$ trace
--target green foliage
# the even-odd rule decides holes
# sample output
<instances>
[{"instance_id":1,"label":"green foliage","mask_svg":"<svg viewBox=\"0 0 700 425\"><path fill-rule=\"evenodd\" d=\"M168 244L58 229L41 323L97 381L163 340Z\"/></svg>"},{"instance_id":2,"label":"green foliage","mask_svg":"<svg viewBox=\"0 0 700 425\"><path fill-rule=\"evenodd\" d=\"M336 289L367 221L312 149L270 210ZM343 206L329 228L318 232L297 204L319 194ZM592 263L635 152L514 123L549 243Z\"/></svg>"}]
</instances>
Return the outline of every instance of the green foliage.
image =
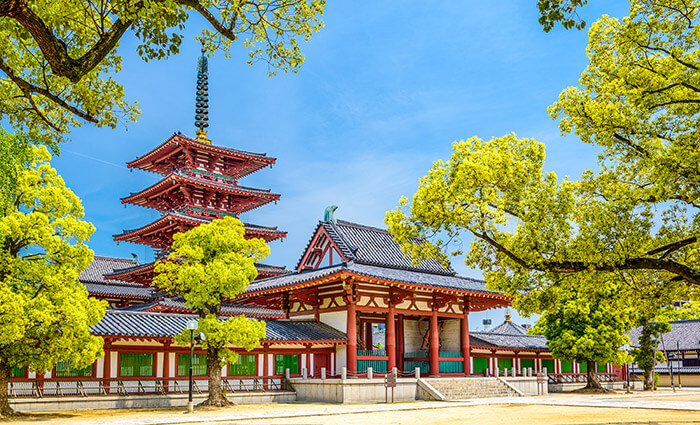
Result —
<instances>
[{"instance_id":1,"label":"green foliage","mask_svg":"<svg viewBox=\"0 0 700 425\"><path fill-rule=\"evenodd\" d=\"M30 160L32 156L31 146L34 144L25 134L19 133L14 134L6 132L0 127L0 205L5 205L9 200L9 195L12 189L16 186L18 178L23 169Z\"/></svg>"},{"instance_id":2,"label":"green foliage","mask_svg":"<svg viewBox=\"0 0 700 425\"><path fill-rule=\"evenodd\" d=\"M629 288L625 296L633 300L644 299L647 320L654 316L659 306L669 303L668 295L694 298L700 281L700 214L700 150L697 143L700 106L700 52L696 21L700 10L700 1L665 0L661 2L632 0L629 17L621 21L605 17L591 27L588 51L591 63L581 76L581 87L565 89L550 110L553 118L560 118L562 132L574 131L583 141L603 147L600 172L586 171L578 182L560 178L543 169L545 155L542 143L509 135L484 141L476 137L455 143L450 161L436 161L410 202L403 197L398 208L387 213L385 221L392 235L415 262L431 256L447 262L453 241L462 239L465 234L474 238L465 256L466 265L483 270L489 287L516 296L530 293L532 302L525 300L518 305L524 314L540 312L549 306L547 289L573 279L585 286L587 282L574 276L596 274L592 282L619 280Z\"/></svg>"},{"instance_id":3,"label":"green foliage","mask_svg":"<svg viewBox=\"0 0 700 425\"><path fill-rule=\"evenodd\" d=\"M117 49L122 36L131 31L137 40L137 52L145 60L162 59L179 52L187 19L193 13L204 19L208 25L198 37L210 54L218 50L229 56L232 43L238 41L249 50L249 64L262 60L268 64L268 73L273 76L277 70L296 72L304 60L299 47L300 40L306 41L324 25L320 20L326 0L271 0L253 1L173 0L128 2L113 0L98 2L79 0L52 1L37 0L30 2L21 1L0 3L0 53L0 70L7 76L0 81L0 117L6 120L17 130L27 132L32 138L48 145L55 141L60 141L71 128L87 122L113 128L120 122L135 121L139 112L136 102L126 102L124 88L114 77L122 68L122 59Z\"/></svg>"},{"instance_id":4,"label":"green foliage","mask_svg":"<svg viewBox=\"0 0 700 425\"><path fill-rule=\"evenodd\" d=\"M197 332L203 332L206 338L202 346L209 351L217 352L219 356L218 361L222 365L228 362L236 363L237 354L225 348L229 345L239 346L249 350L253 349L265 335L265 323L239 316L225 320L219 320L220 309L223 300L240 294L258 275L254 264L269 254L269 248L263 240L258 238L246 239L244 226L240 221L232 217L224 217L174 236L173 251L165 262L158 263L155 268L156 275L153 281L154 285L183 296L187 305L191 307L200 317ZM189 345L190 331L184 331L177 339L180 344Z\"/></svg>"},{"instance_id":5,"label":"green foliage","mask_svg":"<svg viewBox=\"0 0 700 425\"><path fill-rule=\"evenodd\" d=\"M656 365L665 361L665 357L661 351L656 351L659 341L661 335L671 330L670 324L663 322L648 322L643 325L639 340L639 347L633 349L631 353L637 366L643 370L644 382L645 389L651 389L656 387L656 382L651 379L655 379L653 369Z\"/></svg>"},{"instance_id":6,"label":"green foliage","mask_svg":"<svg viewBox=\"0 0 700 425\"><path fill-rule=\"evenodd\" d=\"M88 297L87 289L77 280L80 273L92 262L93 254L86 244L94 229L91 224L82 220L84 213L79 198L65 187L63 180L49 164L50 156L45 147L32 147L32 160L27 168L22 168L17 177L16 185L7 191L9 201L0 212L0 326L3 336L0 342L0 367L28 366L39 372L50 370L58 361L67 361L72 368L83 368L102 355L102 338L90 336L90 327L100 322L107 304Z\"/></svg>"},{"instance_id":7,"label":"green foliage","mask_svg":"<svg viewBox=\"0 0 700 425\"><path fill-rule=\"evenodd\" d=\"M682 306L677 308L670 305L663 307L655 317L654 320L664 322L679 320L687 320L700 318L700 302L696 301L689 301Z\"/></svg>"},{"instance_id":8,"label":"green foliage","mask_svg":"<svg viewBox=\"0 0 700 425\"><path fill-rule=\"evenodd\" d=\"M583 29L586 23L577 16L577 8L586 4L588 0L538 0L537 6L540 13L539 23L542 25L545 32L549 32L555 25L558 21L566 29L576 28L577 29Z\"/></svg>"},{"instance_id":9,"label":"green foliage","mask_svg":"<svg viewBox=\"0 0 700 425\"><path fill-rule=\"evenodd\" d=\"M617 296L616 283L603 281L591 286L594 292L585 292L571 288L567 290L557 289L553 295L557 300L556 304L546 310L530 332L547 336L548 346L554 357L582 362L593 362L601 364L612 363L625 364L628 356L619 350L623 344L629 343L629 339L624 333L631 328L634 315L634 308L620 305L614 301Z\"/></svg>"}]
</instances>

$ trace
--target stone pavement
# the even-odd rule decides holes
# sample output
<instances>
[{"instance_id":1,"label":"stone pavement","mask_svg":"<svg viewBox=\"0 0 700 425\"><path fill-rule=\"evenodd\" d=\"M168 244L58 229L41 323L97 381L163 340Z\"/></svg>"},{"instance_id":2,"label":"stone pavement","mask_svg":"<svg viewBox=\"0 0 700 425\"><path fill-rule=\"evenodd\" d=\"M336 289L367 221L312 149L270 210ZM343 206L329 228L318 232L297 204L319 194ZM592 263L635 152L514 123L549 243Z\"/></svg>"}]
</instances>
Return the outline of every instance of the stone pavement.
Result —
<instances>
[{"instance_id":1,"label":"stone pavement","mask_svg":"<svg viewBox=\"0 0 700 425\"><path fill-rule=\"evenodd\" d=\"M176 413L156 417L120 418L118 414L111 418L101 418L98 423L109 425L142 425L216 423L259 419L286 418L294 418L310 416L329 416L336 415L396 411L405 411L488 405L536 405L621 408L679 410L700 412L700 391L684 391L677 393L656 392L651 394L580 395L566 394L558 394L536 397L502 397L440 402L415 402L388 404L359 405L309 404L295 403L296 409L282 409L278 411L254 411L246 413L213 411L201 411L191 415ZM61 422L62 425L95 423L94 419L89 421Z\"/></svg>"}]
</instances>

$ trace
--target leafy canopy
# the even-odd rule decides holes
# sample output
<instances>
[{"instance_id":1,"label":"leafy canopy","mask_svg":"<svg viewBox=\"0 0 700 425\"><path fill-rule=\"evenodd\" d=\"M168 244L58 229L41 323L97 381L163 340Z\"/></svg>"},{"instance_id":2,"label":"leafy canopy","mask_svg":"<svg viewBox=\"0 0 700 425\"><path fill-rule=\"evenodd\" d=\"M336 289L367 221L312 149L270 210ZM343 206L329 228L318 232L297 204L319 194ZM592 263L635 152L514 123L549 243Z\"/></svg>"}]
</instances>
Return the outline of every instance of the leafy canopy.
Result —
<instances>
[{"instance_id":1,"label":"leafy canopy","mask_svg":"<svg viewBox=\"0 0 700 425\"><path fill-rule=\"evenodd\" d=\"M233 42L241 42L249 51L249 63L263 61L268 64L268 74L273 75L279 70L296 72L304 59L299 46L300 41L306 41L324 25L320 20L326 0L260 0L242 1L184 0L138 1L109 0L97 2L91 0L37 1L0 1L0 70L5 76L0 82L0 118L7 120L15 129L27 132L34 138L50 146L64 137L72 127L88 123L113 128L120 122L135 121L139 111L136 103L126 101L123 87L114 77L122 68L122 59L117 50L120 41L129 31L138 39L137 52L145 60L162 59L179 52L184 30L191 13L203 18L208 25L198 37L210 54L220 49L228 58Z\"/></svg>"},{"instance_id":2,"label":"leafy canopy","mask_svg":"<svg viewBox=\"0 0 700 425\"><path fill-rule=\"evenodd\" d=\"M220 364L237 359L236 354L225 347L229 345L239 346L249 350L253 349L265 335L265 323L239 316L221 321L219 317L223 300L232 298L243 292L246 288L257 276L256 262L269 255L270 251L264 240L256 238L246 239L244 226L240 221L232 217L225 217L199 226L184 233L174 234L173 251L166 261L157 264L155 269L156 275L152 284L164 289L183 296L187 305L191 307L200 317L197 331L205 333L206 338L202 346L207 350L212 349L218 352ZM184 331L177 341L189 344L189 331Z\"/></svg>"},{"instance_id":3,"label":"leafy canopy","mask_svg":"<svg viewBox=\"0 0 700 425\"><path fill-rule=\"evenodd\" d=\"M28 366L33 370L41 372L49 370L59 361L68 361L75 367L84 367L102 355L102 338L90 336L90 327L100 322L106 307L106 302L88 298L87 291L77 278L92 260L93 254L86 244L95 227L83 220L84 213L79 198L65 186L63 180L49 164L50 156L45 147L32 147L32 160L26 168L21 168L16 184L7 195L12 200L0 209L0 324L3 334L0 344L0 367Z\"/></svg>"},{"instance_id":4,"label":"leafy canopy","mask_svg":"<svg viewBox=\"0 0 700 425\"><path fill-rule=\"evenodd\" d=\"M598 273L602 279L635 280L637 288L660 287L657 283L646 285L642 277L668 284L675 292L679 284L696 296L700 278L700 215L700 149L698 129L700 101L698 15L700 1L665 0L660 2L632 0L629 16L621 21L605 16L590 29L588 52L591 63L580 78L581 87L565 89L549 112L560 120L562 132L574 131L583 141L602 147L600 171L586 171L579 181L562 180L544 170L545 146L531 139L520 139L512 134L486 141L476 138L455 143L450 161L436 161L410 202L403 197L398 208L387 213L385 221L394 237L415 260L433 256L446 261L453 242L466 234L474 239L464 257L467 265L483 269L488 285L516 296L552 286L576 274ZM413 237L426 237L430 243L411 244Z\"/></svg>"}]
</instances>

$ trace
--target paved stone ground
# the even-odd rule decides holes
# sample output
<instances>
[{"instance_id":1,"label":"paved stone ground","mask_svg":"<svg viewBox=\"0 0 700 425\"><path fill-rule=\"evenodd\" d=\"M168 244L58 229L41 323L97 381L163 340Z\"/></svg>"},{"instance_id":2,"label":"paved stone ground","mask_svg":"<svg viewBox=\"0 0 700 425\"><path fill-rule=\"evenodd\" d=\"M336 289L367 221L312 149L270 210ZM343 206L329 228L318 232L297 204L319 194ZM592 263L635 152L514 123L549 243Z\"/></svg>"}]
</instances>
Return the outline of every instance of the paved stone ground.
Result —
<instances>
[{"instance_id":1,"label":"paved stone ground","mask_svg":"<svg viewBox=\"0 0 700 425\"><path fill-rule=\"evenodd\" d=\"M642 425L691 424L700 424L700 391L685 391L674 393L661 391L649 394L644 393L600 395L557 394L541 397L506 397L444 402L418 402L387 404L341 405L309 403L255 405L237 406L225 409L199 410L193 415L182 414L182 409L127 410L38 413L12 422L19 424L92 424L97 423L109 425L204 424L232 423L247 424L277 423L281 424L302 423L356 424L368 423L379 424L470 423L489 424L567 424L571 423L591 425L608 424Z\"/></svg>"}]
</instances>

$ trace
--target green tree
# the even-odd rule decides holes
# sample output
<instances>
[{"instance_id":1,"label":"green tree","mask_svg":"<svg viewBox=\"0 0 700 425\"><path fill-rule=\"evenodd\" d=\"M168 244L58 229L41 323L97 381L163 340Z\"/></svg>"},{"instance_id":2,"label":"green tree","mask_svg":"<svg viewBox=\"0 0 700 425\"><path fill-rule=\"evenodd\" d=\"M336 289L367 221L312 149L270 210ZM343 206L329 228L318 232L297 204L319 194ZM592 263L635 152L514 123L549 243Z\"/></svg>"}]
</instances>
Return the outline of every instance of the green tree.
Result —
<instances>
[{"instance_id":1,"label":"green tree","mask_svg":"<svg viewBox=\"0 0 700 425\"><path fill-rule=\"evenodd\" d=\"M653 370L656 365L665 361L662 351L657 351L660 336L665 333L671 330L670 325L666 322L645 322L642 326L639 342L639 347L634 348L631 354L634 356L635 362L639 368L643 370L644 390L654 390L654 374Z\"/></svg>"},{"instance_id":2,"label":"green tree","mask_svg":"<svg viewBox=\"0 0 700 425\"><path fill-rule=\"evenodd\" d=\"M540 15L539 21L546 33L552 30L556 23L560 23L565 29L572 29L570 28L583 29L586 24L578 15L577 12L578 8L586 4L588 0L538 0L537 5Z\"/></svg>"},{"instance_id":3,"label":"green tree","mask_svg":"<svg viewBox=\"0 0 700 425\"><path fill-rule=\"evenodd\" d=\"M700 301L689 301L678 307L671 305L664 306L655 317L654 320L664 322L680 320L700 319Z\"/></svg>"},{"instance_id":4,"label":"green tree","mask_svg":"<svg viewBox=\"0 0 700 425\"><path fill-rule=\"evenodd\" d=\"M58 361L69 361L74 367L84 367L103 355L101 338L90 335L90 327L100 322L106 307L106 302L88 298L88 292L78 279L79 273L92 262L93 254L86 244L94 229L91 223L82 220L84 214L79 198L65 187L63 180L49 164L50 156L45 147L32 147L32 162L17 175L16 185L9 188L8 201L0 211L0 328L3 336L0 342L0 416L13 415L8 403L8 380L13 367L24 366L41 373L54 367Z\"/></svg>"},{"instance_id":5,"label":"green tree","mask_svg":"<svg viewBox=\"0 0 700 425\"><path fill-rule=\"evenodd\" d=\"M10 195L13 188L16 187L18 178L22 171L25 165L31 158L32 152L31 147L33 144L29 138L24 134L20 133L13 134L7 132L0 128L0 205L4 205L10 201Z\"/></svg>"},{"instance_id":6,"label":"green tree","mask_svg":"<svg viewBox=\"0 0 700 425\"><path fill-rule=\"evenodd\" d=\"M605 274L648 272L652 279L697 287L700 283L700 215L700 151L698 121L700 109L700 38L696 36L700 0L687 1L675 0L651 1L633 0L629 17L622 20L604 17L590 29L588 52L590 64L580 77L581 88L566 88L549 111L565 133L573 131L585 142L602 147L600 171L586 171L579 181L559 180L555 173L543 171L545 153L544 144L510 135L486 141L477 138L455 143L450 161L437 161L410 202L403 197L397 210L388 212L385 220L395 238L414 259L433 257L447 261L452 242L465 233L474 238L466 254L466 264L483 269L489 286L516 295L556 283L567 275L594 272ZM414 244L415 237L427 238L430 243Z\"/></svg>"},{"instance_id":7,"label":"green tree","mask_svg":"<svg viewBox=\"0 0 700 425\"><path fill-rule=\"evenodd\" d=\"M594 285L586 285L592 292L584 292L579 289L581 285L576 285L572 288L555 288L540 302L546 306L545 311L531 331L531 333L544 335L548 341L548 346L554 357L586 364L587 374L587 384L585 388L604 392L597 375L597 363L613 363L620 364L627 363L627 354L619 350L621 346L630 342L625 332L631 328L635 309L625 305L621 306L617 301L618 283L609 281L599 281ZM579 276L584 279L597 277Z\"/></svg>"},{"instance_id":8,"label":"green tree","mask_svg":"<svg viewBox=\"0 0 700 425\"><path fill-rule=\"evenodd\" d=\"M0 0L0 70L6 75L0 82L0 116L14 127L49 145L56 140L62 140L72 127L87 123L114 128L119 122L134 121L139 112L136 103L127 103L122 85L113 76L122 69L122 59L117 50L120 40L130 31L138 40L137 52L145 60L162 59L179 52L185 26L191 13L203 19L207 26L198 37L210 54L220 49L228 58L233 42L239 42L249 50L249 63L260 61L267 62L269 75L274 75L277 70L296 71L304 60L299 45L300 40L306 41L324 25L320 20L326 0L254 0L244 1L182 0L136 1L109 0L97 2L89 0Z\"/></svg>"},{"instance_id":9,"label":"green tree","mask_svg":"<svg viewBox=\"0 0 700 425\"><path fill-rule=\"evenodd\" d=\"M242 316L223 320L220 316L222 302L239 294L257 277L256 262L269 255L269 248L263 239L246 239L244 225L233 217L224 217L174 236L173 251L166 261L158 263L155 268L156 274L153 284L159 287L183 296L186 302L200 318L197 331L204 333L205 339L202 345L207 352L207 363L209 378L209 397L203 404L219 406L229 404L223 393L221 381L221 368L228 362L235 363L238 355L226 347L233 345L251 351L265 335L265 323ZM189 331L184 330L176 340L183 345L189 344Z\"/></svg>"}]
</instances>

